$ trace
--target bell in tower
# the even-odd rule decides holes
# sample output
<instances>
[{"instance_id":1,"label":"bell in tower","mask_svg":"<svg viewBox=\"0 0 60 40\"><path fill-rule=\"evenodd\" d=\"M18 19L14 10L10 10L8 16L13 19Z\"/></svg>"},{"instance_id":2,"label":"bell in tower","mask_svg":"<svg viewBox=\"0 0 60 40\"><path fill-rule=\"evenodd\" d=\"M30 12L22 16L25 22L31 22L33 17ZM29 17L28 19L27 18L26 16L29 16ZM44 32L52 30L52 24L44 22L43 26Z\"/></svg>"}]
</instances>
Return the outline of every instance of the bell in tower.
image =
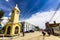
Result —
<instances>
[{"instance_id":1,"label":"bell in tower","mask_svg":"<svg viewBox=\"0 0 60 40\"><path fill-rule=\"evenodd\" d=\"M17 21L19 21L19 15L20 11L17 4L16 5L12 10L11 15L11 17L8 23L6 24L5 29L5 36L12 36L20 34L20 28L21 24Z\"/></svg>"}]
</instances>

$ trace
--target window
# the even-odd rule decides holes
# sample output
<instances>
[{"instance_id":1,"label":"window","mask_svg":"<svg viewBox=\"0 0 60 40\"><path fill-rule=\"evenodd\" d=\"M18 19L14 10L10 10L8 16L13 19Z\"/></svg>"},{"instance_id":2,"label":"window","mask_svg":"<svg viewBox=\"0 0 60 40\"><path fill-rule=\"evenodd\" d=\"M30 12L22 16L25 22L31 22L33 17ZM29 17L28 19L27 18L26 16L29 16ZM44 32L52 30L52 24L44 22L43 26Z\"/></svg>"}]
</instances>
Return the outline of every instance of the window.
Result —
<instances>
[{"instance_id":1,"label":"window","mask_svg":"<svg viewBox=\"0 0 60 40\"><path fill-rule=\"evenodd\" d=\"M10 31L11 27L9 26L7 30L7 34L10 34Z\"/></svg>"},{"instance_id":2,"label":"window","mask_svg":"<svg viewBox=\"0 0 60 40\"><path fill-rule=\"evenodd\" d=\"M18 34L18 31L19 29L17 25L15 29L15 34Z\"/></svg>"}]
</instances>

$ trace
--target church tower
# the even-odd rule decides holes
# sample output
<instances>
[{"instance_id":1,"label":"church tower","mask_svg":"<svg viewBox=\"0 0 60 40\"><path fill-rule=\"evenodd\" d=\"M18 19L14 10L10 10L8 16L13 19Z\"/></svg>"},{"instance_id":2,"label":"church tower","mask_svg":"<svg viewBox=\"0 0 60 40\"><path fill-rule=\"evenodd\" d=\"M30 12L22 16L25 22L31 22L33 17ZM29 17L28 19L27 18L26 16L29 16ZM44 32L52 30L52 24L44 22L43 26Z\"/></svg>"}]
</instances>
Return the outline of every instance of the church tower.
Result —
<instances>
[{"instance_id":1,"label":"church tower","mask_svg":"<svg viewBox=\"0 0 60 40\"><path fill-rule=\"evenodd\" d=\"M19 21L19 15L20 11L17 4L16 5L12 10L11 15L11 17L8 23L6 24L5 29L5 36L12 36L20 34L20 28L21 24L17 21Z\"/></svg>"}]
</instances>

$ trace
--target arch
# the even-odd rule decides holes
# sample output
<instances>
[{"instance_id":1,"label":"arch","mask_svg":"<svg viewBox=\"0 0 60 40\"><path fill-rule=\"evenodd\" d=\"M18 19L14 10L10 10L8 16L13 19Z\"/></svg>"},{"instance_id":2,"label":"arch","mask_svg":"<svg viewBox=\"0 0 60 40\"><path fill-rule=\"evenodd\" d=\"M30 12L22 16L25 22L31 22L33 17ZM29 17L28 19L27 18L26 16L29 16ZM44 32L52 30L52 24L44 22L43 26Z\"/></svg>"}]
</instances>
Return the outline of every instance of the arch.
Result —
<instances>
[{"instance_id":1,"label":"arch","mask_svg":"<svg viewBox=\"0 0 60 40\"><path fill-rule=\"evenodd\" d=\"M15 34L18 34L18 31L19 29L17 25L15 28Z\"/></svg>"},{"instance_id":2,"label":"arch","mask_svg":"<svg viewBox=\"0 0 60 40\"><path fill-rule=\"evenodd\" d=\"M10 25L7 29L7 34L10 34L10 29L11 29Z\"/></svg>"}]
</instances>

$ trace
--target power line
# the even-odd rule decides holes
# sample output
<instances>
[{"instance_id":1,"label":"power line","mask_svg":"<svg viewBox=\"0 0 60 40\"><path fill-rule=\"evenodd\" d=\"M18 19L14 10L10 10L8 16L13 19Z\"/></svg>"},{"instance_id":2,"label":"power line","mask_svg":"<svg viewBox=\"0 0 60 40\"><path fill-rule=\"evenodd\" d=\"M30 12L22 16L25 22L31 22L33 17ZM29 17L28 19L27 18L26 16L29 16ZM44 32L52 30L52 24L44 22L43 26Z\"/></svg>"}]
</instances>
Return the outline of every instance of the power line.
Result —
<instances>
[{"instance_id":1,"label":"power line","mask_svg":"<svg viewBox=\"0 0 60 40\"><path fill-rule=\"evenodd\" d=\"M40 0L38 2L37 0L34 6L33 4L33 7L27 12L25 14L29 13L38 3ZM23 17L24 18L29 16L30 15L25 16L24 14Z\"/></svg>"},{"instance_id":2,"label":"power line","mask_svg":"<svg viewBox=\"0 0 60 40\"><path fill-rule=\"evenodd\" d=\"M55 15L60 6L60 3L59 3L53 15L49 21L50 22L51 22Z\"/></svg>"}]
</instances>

